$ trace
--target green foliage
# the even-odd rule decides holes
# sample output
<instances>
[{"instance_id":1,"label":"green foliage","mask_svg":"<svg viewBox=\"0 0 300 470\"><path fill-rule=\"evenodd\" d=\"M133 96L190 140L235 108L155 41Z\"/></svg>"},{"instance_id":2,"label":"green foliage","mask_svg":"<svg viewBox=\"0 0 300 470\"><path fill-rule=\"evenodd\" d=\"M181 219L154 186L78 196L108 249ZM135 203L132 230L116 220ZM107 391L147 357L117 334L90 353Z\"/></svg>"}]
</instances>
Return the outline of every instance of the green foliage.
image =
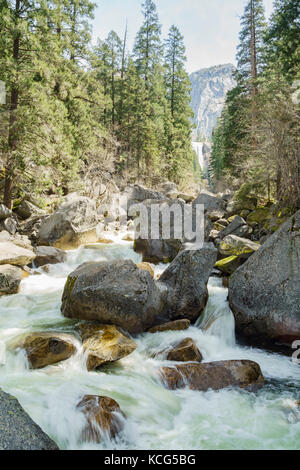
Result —
<instances>
[{"instance_id":1,"label":"green foliage","mask_svg":"<svg viewBox=\"0 0 300 470\"><path fill-rule=\"evenodd\" d=\"M279 0L275 2L269 26L265 28L261 1L250 0L246 5L245 14L242 19L241 43L238 49L238 69L236 75L239 85L227 95L226 104L213 136L213 146L210 173L216 179L223 179L240 190L241 195L245 192L249 195L254 194L261 200L275 200L292 208L300 208L300 178L299 171L300 159L299 136L300 132L299 119L299 107L292 98L295 91L292 85L295 80L300 77L299 58L299 3L292 0ZM255 27L256 36L251 35L251 28ZM256 40L253 50L253 36ZM250 15L251 8L255 15Z\"/></svg>"}]
</instances>

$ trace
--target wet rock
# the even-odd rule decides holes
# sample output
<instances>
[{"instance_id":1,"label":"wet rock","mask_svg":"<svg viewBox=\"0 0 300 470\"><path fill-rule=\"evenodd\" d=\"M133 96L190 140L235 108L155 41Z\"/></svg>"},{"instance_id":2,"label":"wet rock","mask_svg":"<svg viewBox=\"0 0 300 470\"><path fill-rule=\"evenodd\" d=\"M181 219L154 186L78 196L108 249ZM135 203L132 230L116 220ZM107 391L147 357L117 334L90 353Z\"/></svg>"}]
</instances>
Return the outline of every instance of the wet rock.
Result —
<instances>
[{"instance_id":1,"label":"wet rock","mask_svg":"<svg viewBox=\"0 0 300 470\"><path fill-rule=\"evenodd\" d=\"M38 237L40 245L49 245L64 249L73 249L77 248L81 245L88 243L95 243L98 239L96 231L96 227L98 222L97 217L95 202L88 198L84 197L78 197L63 204L50 216L43 221L40 227Z\"/></svg>"},{"instance_id":2,"label":"wet rock","mask_svg":"<svg viewBox=\"0 0 300 470\"><path fill-rule=\"evenodd\" d=\"M139 333L145 331L153 325L161 308L161 294L149 272L139 269L130 259L104 262L89 262L83 264L70 274L66 283L62 299L62 312L65 317L87 320L95 320L105 324L112 324L123 328L130 333Z\"/></svg>"},{"instance_id":3,"label":"wet rock","mask_svg":"<svg viewBox=\"0 0 300 470\"><path fill-rule=\"evenodd\" d=\"M125 415L121 410L119 405L116 401L109 397L90 395L85 395L78 404L77 407L85 416L87 423L82 433L82 439L87 442L101 443L102 439L113 439L121 432L124 426Z\"/></svg>"},{"instance_id":4,"label":"wet rock","mask_svg":"<svg viewBox=\"0 0 300 470\"><path fill-rule=\"evenodd\" d=\"M78 326L78 330L83 342L83 349L88 352L87 365L87 369L90 371L95 369L102 365L117 361L130 354L137 348L137 344L131 339L123 334L118 328L113 325L103 325L96 323L86 323Z\"/></svg>"},{"instance_id":5,"label":"wet rock","mask_svg":"<svg viewBox=\"0 0 300 470\"><path fill-rule=\"evenodd\" d=\"M190 338L186 338L177 344L172 347L173 348L168 351L166 356L167 360L173 361L186 362L202 362L202 355L194 341Z\"/></svg>"},{"instance_id":6,"label":"wet rock","mask_svg":"<svg viewBox=\"0 0 300 470\"><path fill-rule=\"evenodd\" d=\"M30 368L35 369L42 368L46 366L54 364L67 359L75 353L76 349L74 342L74 336L58 332L35 332L28 335L20 345L26 352Z\"/></svg>"},{"instance_id":7,"label":"wet rock","mask_svg":"<svg viewBox=\"0 0 300 470\"><path fill-rule=\"evenodd\" d=\"M13 294L17 293L19 291L19 287L22 279L22 270L18 267L5 264L0 266L0 296L4 295Z\"/></svg>"},{"instance_id":8,"label":"wet rock","mask_svg":"<svg viewBox=\"0 0 300 470\"><path fill-rule=\"evenodd\" d=\"M206 391L210 389L217 390L228 387L238 387L251 391L261 387L264 383L264 379L259 365L253 361L243 360L233 360L229 361L222 361L207 363L191 363L181 364L171 367L163 367L160 372L162 380L167 387L174 390L180 388L188 387L192 390Z\"/></svg>"},{"instance_id":9,"label":"wet rock","mask_svg":"<svg viewBox=\"0 0 300 470\"><path fill-rule=\"evenodd\" d=\"M0 450L59 450L55 442L48 436L42 430L30 417L24 410L16 398L0 390Z\"/></svg>"},{"instance_id":10,"label":"wet rock","mask_svg":"<svg viewBox=\"0 0 300 470\"><path fill-rule=\"evenodd\" d=\"M62 250L53 247L47 246L39 246L35 248L36 259L35 257L34 264L37 268L38 267L45 265L62 263L66 261L66 253Z\"/></svg>"},{"instance_id":11,"label":"wet rock","mask_svg":"<svg viewBox=\"0 0 300 470\"><path fill-rule=\"evenodd\" d=\"M186 330L190 327L191 323L190 320L186 319L179 319L181 320L177 320L159 325L155 326L148 330L148 333L153 333L169 331L175 331Z\"/></svg>"},{"instance_id":12,"label":"wet rock","mask_svg":"<svg viewBox=\"0 0 300 470\"><path fill-rule=\"evenodd\" d=\"M36 256L34 252L30 250L20 247L9 241L7 242L0 242L0 265L7 264L20 266L24 266L30 264L34 260Z\"/></svg>"},{"instance_id":13,"label":"wet rock","mask_svg":"<svg viewBox=\"0 0 300 470\"><path fill-rule=\"evenodd\" d=\"M185 250L180 253L163 273L157 283L161 290L164 303L164 307L159 317L161 322L165 322L183 318L189 319L191 321L195 321L203 310L206 304L208 298L207 283L217 258L217 251L212 243L205 243L202 249L197 249Z\"/></svg>"},{"instance_id":14,"label":"wet rock","mask_svg":"<svg viewBox=\"0 0 300 470\"><path fill-rule=\"evenodd\" d=\"M290 354L293 352L291 346L294 340L300 339L300 258L300 210L280 227L278 231L268 238L258 251L251 256L243 266L238 269L230 279L229 288L229 297L230 305L235 315L236 329L238 336L254 345L269 348Z\"/></svg>"},{"instance_id":15,"label":"wet rock","mask_svg":"<svg viewBox=\"0 0 300 470\"><path fill-rule=\"evenodd\" d=\"M149 272L152 278L154 278L155 274L154 270L150 263L143 262L141 263L137 263L137 266L138 268Z\"/></svg>"}]
</instances>

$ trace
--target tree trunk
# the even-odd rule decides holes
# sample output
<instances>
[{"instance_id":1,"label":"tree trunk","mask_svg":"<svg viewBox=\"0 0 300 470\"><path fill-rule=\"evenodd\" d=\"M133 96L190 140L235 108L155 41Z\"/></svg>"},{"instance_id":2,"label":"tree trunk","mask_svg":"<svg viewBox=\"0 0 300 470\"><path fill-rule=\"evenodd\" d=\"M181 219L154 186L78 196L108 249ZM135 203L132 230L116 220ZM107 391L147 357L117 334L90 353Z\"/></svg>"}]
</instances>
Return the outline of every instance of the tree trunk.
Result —
<instances>
[{"instance_id":1,"label":"tree trunk","mask_svg":"<svg viewBox=\"0 0 300 470\"><path fill-rule=\"evenodd\" d=\"M8 152L5 173L4 196L4 203L10 210L12 206L13 180L12 153L16 149L17 141L15 126L16 122L16 112L18 107L19 93L18 87L16 82L12 85L11 93L11 97L9 121L8 138ZM14 39L13 44L13 58L16 65L19 59L20 39L20 33L17 33ZM20 0L16 0L15 5L15 9L16 27L20 14Z\"/></svg>"}]
</instances>

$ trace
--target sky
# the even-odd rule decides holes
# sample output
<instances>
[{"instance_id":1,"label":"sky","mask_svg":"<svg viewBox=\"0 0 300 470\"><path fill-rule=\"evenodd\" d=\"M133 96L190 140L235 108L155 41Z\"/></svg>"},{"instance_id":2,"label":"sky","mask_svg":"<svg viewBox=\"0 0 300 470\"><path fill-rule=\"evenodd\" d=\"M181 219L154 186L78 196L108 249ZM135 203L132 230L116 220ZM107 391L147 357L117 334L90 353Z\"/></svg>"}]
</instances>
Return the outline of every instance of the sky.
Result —
<instances>
[{"instance_id":1,"label":"sky","mask_svg":"<svg viewBox=\"0 0 300 470\"><path fill-rule=\"evenodd\" d=\"M185 39L187 62L187 69L189 73L210 66L228 63L236 64L235 58L240 28L240 18L247 0L156 0L157 8L162 29L163 37L167 36L168 30L172 24L178 26ZM141 9L142 0L95 0L97 7L93 24L93 41L96 42L97 38L105 39L110 31L114 30L123 38L126 21L128 21L128 46L131 51L135 36L143 20ZM267 18L271 14L273 0L264 0Z\"/></svg>"}]
</instances>

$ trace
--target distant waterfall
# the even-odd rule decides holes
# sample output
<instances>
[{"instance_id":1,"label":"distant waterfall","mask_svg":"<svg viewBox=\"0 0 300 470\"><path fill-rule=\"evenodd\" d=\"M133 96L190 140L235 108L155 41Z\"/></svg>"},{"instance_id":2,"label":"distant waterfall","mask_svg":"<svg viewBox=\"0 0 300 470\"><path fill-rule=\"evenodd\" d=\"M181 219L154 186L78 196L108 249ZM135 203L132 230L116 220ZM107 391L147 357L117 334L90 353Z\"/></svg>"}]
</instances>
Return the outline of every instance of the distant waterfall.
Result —
<instances>
[{"instance_id":1,"label":"distant waterfall","mask_svg":"<svg viewBox=\"0 0 300 470\"><path fill-rule=\"evenodd\" d=\"M199 164L203 172L205 169L205 164L203 150L203 143L201 142L192 142L192 147L193 149L196 153L198 157Z\"/></svg>"}]
</instances>

